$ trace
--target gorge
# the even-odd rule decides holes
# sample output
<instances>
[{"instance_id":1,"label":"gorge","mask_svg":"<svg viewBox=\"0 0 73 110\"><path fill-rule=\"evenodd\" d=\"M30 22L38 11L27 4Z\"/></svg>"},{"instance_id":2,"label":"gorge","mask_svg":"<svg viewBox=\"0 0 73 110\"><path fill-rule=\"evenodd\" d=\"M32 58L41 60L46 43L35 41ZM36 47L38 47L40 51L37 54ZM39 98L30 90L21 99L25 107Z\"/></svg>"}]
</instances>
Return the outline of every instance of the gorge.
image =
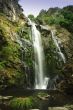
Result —
<instances>
[{"instance_id":1,"label":"gorge","mask_svg":"<svg viewBox=\"0 0 73 110\"><path fill-rule=\"evenodd\" d=\"M23 14L23 10L19 3L18 4L18 0L1 0L0 3L0 109L3 110L27 110L34 109L39 108L37 109L43 110L45 107L45 110L52 110L54 109L50 107L62 107L65 106L66 109L67 105L69 107L73 109L73 78L73 27L72 22L73 24L73 6L67 6L61 9L59 8L51 8L47 10L41 10L38 16L36 17L35 18L32 14L27 17ZM69 108L67 109L70 110Z\"/></svg>"}]
</instances>

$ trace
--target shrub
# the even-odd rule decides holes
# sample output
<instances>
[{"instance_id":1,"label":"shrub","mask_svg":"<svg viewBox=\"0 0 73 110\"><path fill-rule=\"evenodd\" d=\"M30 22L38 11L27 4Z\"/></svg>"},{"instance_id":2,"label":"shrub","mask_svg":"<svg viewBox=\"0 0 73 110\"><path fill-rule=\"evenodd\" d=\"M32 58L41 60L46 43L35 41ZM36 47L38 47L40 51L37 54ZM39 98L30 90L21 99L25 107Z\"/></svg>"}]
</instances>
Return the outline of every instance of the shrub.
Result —
<instances>
[{"instance_id":1,"label":"shrub","mask_svg":"<svg viewBox=\"0 0 73 110\"><path fill-rule=\"evenodd\" d=\"M10 106L12 110L26 110L31 109L35 107L37 105L35 99L36 101L36 99L32 97L27 97L23 98L19 97L21 98L16 98L12 99L9 103L9 107Z\"/></svg>"}]
</instances>

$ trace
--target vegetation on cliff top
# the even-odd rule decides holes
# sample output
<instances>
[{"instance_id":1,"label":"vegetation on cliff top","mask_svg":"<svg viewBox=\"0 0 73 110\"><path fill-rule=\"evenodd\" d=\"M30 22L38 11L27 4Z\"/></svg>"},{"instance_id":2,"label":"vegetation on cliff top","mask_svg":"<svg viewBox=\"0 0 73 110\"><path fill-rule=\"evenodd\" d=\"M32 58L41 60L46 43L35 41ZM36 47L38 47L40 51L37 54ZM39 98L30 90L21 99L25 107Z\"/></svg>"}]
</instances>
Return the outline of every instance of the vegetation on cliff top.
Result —
<instances>
[{"instance_id":1,"label":"vegetation on cliff top","mask_svg":"<svg viewBox=\"0 0 73 110\"><path fill-rule=\"evenodd\" d=\"M67 29L71 32L73 32L73 6L66 6L68 7L64 7L63 9L57 8L59 7L54 8L50 8L47 12L46 10L41 10L41 11L37 17L36 20L36 22L43 24L50 25L59 25Z\"/></svg>"}]
</instances>

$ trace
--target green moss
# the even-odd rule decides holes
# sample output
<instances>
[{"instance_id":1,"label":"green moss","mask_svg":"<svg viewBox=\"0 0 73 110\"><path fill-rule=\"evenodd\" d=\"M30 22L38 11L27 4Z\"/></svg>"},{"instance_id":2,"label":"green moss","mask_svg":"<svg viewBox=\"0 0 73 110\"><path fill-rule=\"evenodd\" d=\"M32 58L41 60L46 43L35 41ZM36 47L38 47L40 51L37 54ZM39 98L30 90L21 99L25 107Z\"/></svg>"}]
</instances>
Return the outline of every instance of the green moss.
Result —
<instances>
[{"instance_id":1,"label":"green moss","mask_svg":"<svg viewBox=\"0 0 73 110\"><path fill-rule=\"evenodd\" d=\"M44 92L41 92L37 94L37 96L44 97L48 95L48 94Z\"/></svg>"},{"instance_id":2,"label":"green moss","mask_svg":"<svg viewBox=\"0 0 73 110\"><path fill-rule=\"evenodd\" d=\"M14 35L17 35L17 31L21 29L19 28L23 28L22 27L19 22L13 23L13 22L8 20L6 16L4 14L0 13L0 48L1 46L0 53L0 83L1 81L0 85L1 83L0 87L9 87L13 85L18 86L23 86L24 84L25 74L21 66L21 62L20 51L21 53L20 49L20 45L15 42L16 36ZM22 22L21 19L20 22ZM15 40L12 40L13 39Z\"/></svg>"},{"instance_id":3,"label":"green moss","mask_svg":"<svg viewBox=\"0 0 73 110\"><path fill-rule=\"evenodd\" d=\"M9 103L9 106L14 110L28 110L36 107L37 103L36 105L35 101L36 103L35 99L36 98L34 98L30 96L31 97L19 98L21 97L17 98L12 99Z\"/></svg>"}]
</instances>

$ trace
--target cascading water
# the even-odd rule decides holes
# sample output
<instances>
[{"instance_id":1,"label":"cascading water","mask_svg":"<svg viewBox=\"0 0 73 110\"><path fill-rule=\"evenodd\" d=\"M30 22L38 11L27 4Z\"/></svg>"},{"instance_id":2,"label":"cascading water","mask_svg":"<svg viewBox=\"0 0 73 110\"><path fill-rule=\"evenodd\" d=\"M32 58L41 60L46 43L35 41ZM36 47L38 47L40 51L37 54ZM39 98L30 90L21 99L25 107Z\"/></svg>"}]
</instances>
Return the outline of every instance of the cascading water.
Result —
<instances>
[{"instance_id":1,"label":"cascading water","mask_svg":"<svg viewBox=\"0 0 73 110\"><path fill-rule=\"evenodd\" d=\"M52 37L53 40L55 45L56 45L57 51L59 55L65 64L66 60L64 54L62 53L58 42L58 38L55 36L54 31L51 31Z\"/></svg>"},{"instance_id":2,"label":"cascading water","mask_svg":"<svg viewBox=\"0 0 73 110\"><path fill-rule=\"evenodd\" d=\"M46 89L48 84L48 79L49 78L45 77L44 64L45 66L44 57L44 51L43 50L41 37L40 33L37 29L35 25L36 24L30 21L32 20L28 19L29 23L30 26L31 24L32 34L32 38L34 50L35 64L35 89Z\"/></svg>"},{"instance_id":3,"label":"cascading water","mask_svg":"<svg viewBox=\"0 0 73 110\"><path fill-rule=\"evenodd\" d=\"M35 85L34 83L35 89L46 89L48 84L51 86L48 86L50 90L51 89L55 89L55 87L54 80L52 80L46 77L44 67L45 69L45 58L43 49L42 45L42 41L40 32L37 30L36 25L36 24L32 22L30 21L32 20L28 19L29 22L27 23L31 26L32 38L33 46L34 50L35 66ZM55 45L57 49L57 53L58 53L61 59L61 61L62 59L65 64L66 60L64 55L61 51L58 38L56 37L58 36L55 36L54 30L51 30L52 37L52 41L53 40ZM22 38L19 38L19 40L17 36L17 42L21 45L19 46L23 47L24 50L25 46L24 44L28 44L29 46L32 45L32 43ZM47 28L41 27L43 28L47 30L49 29ZM23 52L22 54L22 60L23 58Z\"/></svg>"}]
</instances>

